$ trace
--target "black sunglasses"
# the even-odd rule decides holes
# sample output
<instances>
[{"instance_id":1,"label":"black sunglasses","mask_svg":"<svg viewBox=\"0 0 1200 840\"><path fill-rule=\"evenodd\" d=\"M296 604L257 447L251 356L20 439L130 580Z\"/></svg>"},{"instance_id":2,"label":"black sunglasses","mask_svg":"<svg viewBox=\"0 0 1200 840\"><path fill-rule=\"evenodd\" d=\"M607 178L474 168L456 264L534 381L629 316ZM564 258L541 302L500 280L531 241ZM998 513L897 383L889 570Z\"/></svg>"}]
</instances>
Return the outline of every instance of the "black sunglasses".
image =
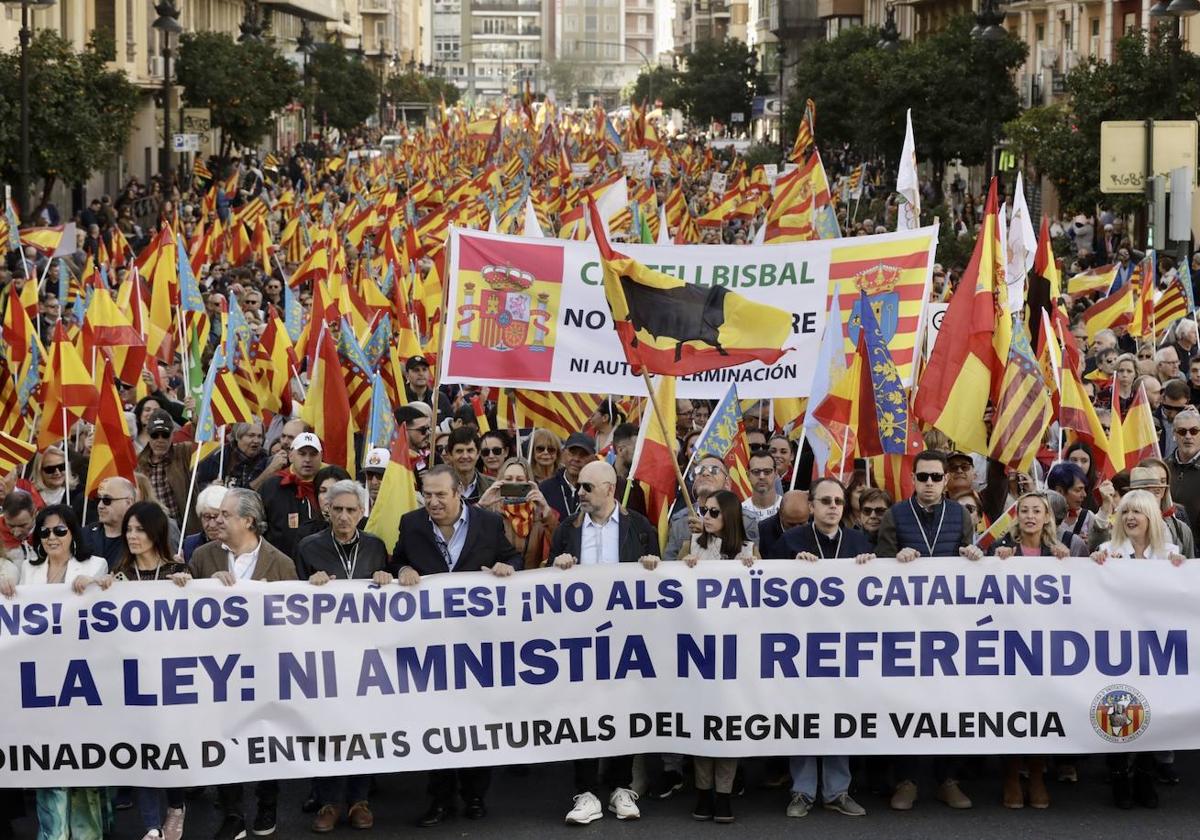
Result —
<instances>
[{"instance_id":1,"label":"black sunglasses","mask_svg":"<svg viewBox=\"0 0 1200 840\"><path fill-rule=\"evenodd\" d=\"M941 482L945 477L944 473L939 472L935 473L925 472L915 472L914 476L917 482L924 483L930 482L935 483Z\"/></svg>"},{"instance_id":2,"label":"black sunglasses","mask_svg":"<svg viewBox=\"0 0 1200 840\"><path fill-rule=\"evenodd\" d=\"M505 449L502 447L492 447L488 448L482 448L480 451L481 456L499 456L505 454Z\"/></svg>"},{"instance_id":3,"label":"black sunglasses","mask_svg":"<svg viewBox=\"0 0 1200 840\"><path fill-rule=\"evenodd\" d=\"M97 505L110 505L117 501L128 500L130 497L115 497L102 495L97 497Z\"/></svg>"},{"instance_id":4,"label":"black sunglasses","mask_svg":"<svg viewBox=\"0 0 1200 840\"><path fill-rule=\"evenodd\" d=\"M720 509L716 507L700 507L696 509L700 515L706 515L710 518L715 520L721 517L722 513Z\"/></svg>"},{"instance_id":5,"label":"black sunglasses","mask_svg":"<svg viewBox=\"0 0 1200 840\"><path fill-rule=\"evenodd\" d=\"M149 434L150 439L160 440L163 439L171 439L172 433L168 431L156 431Z\"/></svg>"},{"instance_id":6,"label":"black sunglasses","mask_svg":"<svg viewBox=\"0 0 1200 840\"><path fill-rule=\"evenodd\" d=\"M861 510L864 515L873 516L882 516L887 510L887 508L882 506L864 506Z\"/></svg>"},{"instance_id":7,"label":"black sunglasses","mask_svg":"<svg viewBox=\"0 0 1200 840\"><path fill-rule=\"evenodd\" d=\"M584 493L590 494L594 490L595 486L594 484L585 482L580 482L578 485L579 490Z\"/></svg>"},{"instance_id":8,"label":"black sunglasses","mask_svg":"<svg viewBox=\"0 0 1200 840\"><path fill-rule=\"evenodd\" d=\"M48 538L52 534L58 537L65 537L70 533L70 529L65 525L60 524L52 527L44 527L39 530L38 534L39 538L44 539Z\"/></svg>"},{"instance_id":9,"label":"black sunglasses","mask_svg":"<svg viewBox=\"0 0 1200 840\"><path fill-rule=\"evenodd\" d=\"M43 465L42 469L43 473L52 474L61 472L65 472L66 466L65 464L47 465Z\"/></svg>"}]
</instances>

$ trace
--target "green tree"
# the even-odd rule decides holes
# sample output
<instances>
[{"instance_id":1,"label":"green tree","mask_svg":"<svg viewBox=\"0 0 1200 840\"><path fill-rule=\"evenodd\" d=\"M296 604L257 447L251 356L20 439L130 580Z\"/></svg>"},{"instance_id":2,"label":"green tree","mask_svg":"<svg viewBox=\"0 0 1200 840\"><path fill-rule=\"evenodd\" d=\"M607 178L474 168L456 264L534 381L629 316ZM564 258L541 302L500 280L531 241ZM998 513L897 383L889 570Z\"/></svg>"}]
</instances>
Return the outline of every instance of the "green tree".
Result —
<instances>
[{"instance_id":1,"label":"green tree","mask_svg":"<svg viewBox=\"0 0 1200 840\"><path fill-rule=\"evenodd\" d=\"M674 108L679 106L680 74L672 68L662 65L656 65L648 70L644 68L640 71L626 99L631 102L640 104L645 102L651 105L660 100L664 108Z\"/></svg>"},{"instance_id":2,"label":"green tree","mask_svg":"<svg viewBox=\"0 0 1200 840\"><path fill-rule=\"evenodd\" d=\"M805 44L788 101L785 119L785 137L793 138L808 97L817 105L816 136L822 146L847 144L858 153L895 162L903 142L906 111L911 107L919 158L930 161L937 172L955 158L969 165L985 163L1001 135L1004 123L1017 115L1020 103L1011 72L1022 63L1027 52L1025 45L1012 36L996 42L973 39L969 33L975 19L968 15L953 19L945 29L918 43L903 43L897 51L880 50L878 28L851 28L831 41L810 41Z\"/></svg>"},{"instance_id":3,"label":"green tree","mask_svg":"<svg viewBox=\"0 0 1200 840\"><path fill-rule=\"evenodd\" d=\"M1148 34L1138 30L1118 41L1112 64L1091 58L1076 66L1065 78L1067 97L1064 105L1030 109L1007 126L1015 151L1026 156L1035 169L1055 182L1063 206L1072 211L1089 211L1101 202L1122 212L1142 208L1145 199L1139 194L1101 194L1099 180L1101 122L1108 120L1193 120L1200 111L1200 57L1182 48L1171 27L1164 27Z\"/></svg>"},{"instance_id":4,"label":"green tree","mask_svg":"<svg viewBox=\"0 0 1200 840\"><path fill-rule=\"evenodd\" d=\"M38 206L44 206L56 181L74 184L85 182L91 174L111 164L128 141L138 102L138 91L122 72L108 69L105 61L113 49L111 34L96 32L82 52L74 52L69 42L48 29L36 33L29 47L29 60L31 181L43 181ZM7 183L14 183L20 164L20 105L19 52L0 52L0 174Z\"/></svg>"},{"instance_id":5,"label":"green tree","mask_svg":"<svg viewBox=\"0 0 1200 840\"><path fill-rule=\"evenodd\" d=\"M460 92L456 85L440 77L425 75L413 70L394 75L388 79L384 89L394 102L422 102L437 103L444 97L446 104L451 105L458 101Z\"/></svg>"},{"instance_id":6,"label":"green tree","mask_svg":"<svg viewBox=\"0 0 1200 840\"><path fill-rule=\"evenodd\" d=\"M300 96L300 81L296 68L269 44L251 42L237 43L228 34L213 32L199 32L182 35L175 70L183 91L183 101L187 106L209 108L213 125L221 130L220 160L226 161L234 146L253 146L270 131L274 114Z\"/></svg>"},{"instance_id":7,"label":"green tree","mask_svg":"<svg viewBox=\"0 0 1200 840\"><path fill-rule=\"evenodd\" d=\"M749 120L753 96L768 89L765 77L757 70L757 55L741 41L729 40L723 42L701 41L686 57L686 68L679 78L678 105L694 125L705 126L714 121L729 123L733 113L743 113L745 121Z\"/></svg>"},{"instance_id":8,"label":"green tree","mask_svg":"<svg viewBox=\"0 0 1200 840\"><path fill-rule=\"evenodd\" d=\"M312 84L314 113L317 121L346 133L359 126L378 109L379 80L375 72L360 60L354 57L339 43L319 44L309 59L309 73Z\"/></svg>"}]
</instances>

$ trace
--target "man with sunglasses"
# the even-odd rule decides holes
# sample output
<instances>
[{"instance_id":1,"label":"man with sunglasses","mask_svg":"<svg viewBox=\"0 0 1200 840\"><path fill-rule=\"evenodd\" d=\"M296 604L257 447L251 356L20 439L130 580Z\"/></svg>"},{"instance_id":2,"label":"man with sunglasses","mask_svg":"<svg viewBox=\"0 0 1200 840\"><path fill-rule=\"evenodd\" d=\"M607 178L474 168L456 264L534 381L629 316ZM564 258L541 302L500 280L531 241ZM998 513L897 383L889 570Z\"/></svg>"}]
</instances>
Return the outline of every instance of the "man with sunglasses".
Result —
<instances>
[{"instance_id":1,"label":"man with sunglasses","mask_svg":"<svg viewBox=\"0 0 1200 840\"><path fill-rule=\"evenodd\" d=\"M659 563L657 533L646 517L618 505L615 495L617 476L610 464L594 460L580 471L578 487L578 514L560 523L552 538L550 552L555 567L564 570L580 565L602 565L640 562L646 569L653 570ZM603 817L600 801L594 792L600 788L600 760L596 758L574 760L575 793L572 810L565 817L567 824L587 824ZM640 811L636 804L637 794L632 790L633 756L609 758L609 776L615 781L608 808L620 820L640 818Z\"/></svg>"},{"instance_id":2,"label":"man with sunglasses","mask_svg":"<svg viewBox=\"0 0 1200 840\"><path fill-rule=\"evenodd\" d=\"M398 407L395 411L396 422L403 424L408 437L409 451L415 476L419 484L421 476L429 464L432 435L432 421L429 408L423 403L413 403L408 405Z\"/></svg>"},{"instance_id":3,"label":"man with sunglasses","mask_svg":"<svg viewBox=\"0 0 1200 840\"><path fill-rule=\"evenodd\" d=\"M138 455L138 471L148 476L159 502L172 520L179 525L183 533L193 533L199 530L200 524L193 511L185 510L192 473L191 464L197 444L187 441L173 442L176 425L167 411L159 409L152 414L147 424L149 439L147 446Z\"/></svg>"},{"instance_id":4,"label":"man with sunglasses","mask_svg":"<svg viewBox=\"0 0 1200 840\"><path fill-rule=\"evenodd\" d=\"M781 496L777 489L777 471L774 457L764 449L751 455L749 459L749 468L752 491L751 497L742 502L742 508L759 520L775 515L779 508Z\"/></svg>"},{"instance_id":5,"label":"man with sunglasses","mask_svg":"<svg viewBox=\"0 0 1200 840\"><path fill-rule=\"evenodd\" d=\"M729 473L721 457L711 454L703 454L697 456L688 476L692 483L693 492L698 495L705 490L710 494L732 488ZM667 544L663 556L678 559L685 540L690 540L691 534L700 534L704 525L699 516L691 513L685 505L679 504L669 520ZM747 539L757 543L759 518L756 514L743 508L742 517Z\"/></svg>"},{"instance_id":6,"label":"man with sunglasses","mask_svg":"<svg viewBox=\"0 0 1200 840\"><path fill-rule=\"evenodd\" d=\"M91 554L105 557L111 569L116 568L124 556L124 542L122 524L125 513L136 500L136 486L126 478L112 477L101 482L98 488L97 503L97 521L88 524L84 529L84 540Z\"/></svg>"},{"instance_id":7,"label":"man with sunglasses","mask_svg":"<svg viewBox=\"0 0 1200 840\"><path fill-rule=\"evenodd\" d=\"M947 475L947 457L941 452L926 450L916 456L914 463L914 495L893 505L884 515L880 525L875 554L880 557L895 557L900 563L910 562L919 557L942 557L962 556L972 560L979 560L983 553L975 546L972 520L960 504L945 498ZM938 787L936 793L938 799L954 809L969 809L973 803L960 788L956 779L956 763L951 757L939 756L933 759L933 771ZM904 756L896 761L897 784L890 803L893 810L911 810L917 799L917 756Z\"/></svg>"},{"instance_id":8,"label":"man with sunglasses","mask_svg":"<svg viewBox=\"0 0 1200 840\"><path fill-rule=\"evenodd\" d=\"M563 466L553 476L539 483L539 488L547 502L558 514L561 520L568 519L578 511L577 485L582 469L596 458L595 440L589 435L577 432L568 436L563 449Z\"/></svg>"},{"instance_id":9,"label":"man with sunglasses","mask_svg":"<svg viewBox=\"0 0 1200 840\"><path fill-rule=\"evenodd\" d=\"M1191 523L1200 522L1200 411L1189 405L1176 415L1173 423L1174 451L1167 460L1171 472L1170 489L1173 499L1183 507Z\"/></svg>"}]
</instances>

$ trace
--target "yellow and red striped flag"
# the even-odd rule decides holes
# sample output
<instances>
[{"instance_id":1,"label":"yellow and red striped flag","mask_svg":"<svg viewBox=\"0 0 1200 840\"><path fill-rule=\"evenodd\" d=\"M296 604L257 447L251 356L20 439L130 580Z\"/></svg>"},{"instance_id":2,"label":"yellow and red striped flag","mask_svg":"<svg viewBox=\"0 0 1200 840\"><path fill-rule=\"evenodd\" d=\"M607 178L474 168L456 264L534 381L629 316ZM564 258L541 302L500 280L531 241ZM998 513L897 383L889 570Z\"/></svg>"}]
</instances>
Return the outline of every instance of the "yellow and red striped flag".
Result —
<instances>
[{"instance_id":1,"label":"yellow and red striped flag","mask_svg":"<svg viewBox=\"0 0 1200 840\"><path fill-rule=\"evenodd\" d=\"M85 495L90 497L97 491L101 482L108 478L121 477L133 481L136 468L136 456L121 401L114 382L114 373L111 362L105 357L99 366L95 380L99 395L93 446L89 460L85 486Z\"/></svg>"},{"instance_id":2,"label":"yellow and red striped flag","mask_svg":"<svg viewBox=\"0 0 1200 840\"><path fill-rule=\"evenodd\" d=\"M5 475L28 464L37 452L37 446L34 444L0 431L0 475Z\"/></svg>"},{"instance_id":3,"label":"yellow and red striped flag","mask_svg":"<svg viewBox=\"0 0 1200 840\"><path fill-rule=\"evenodd\" d=\"M1076 440L1087 443L1091 449L1096 474L1099 480L1110 478L1124 466L1117 467L1114 462L1115 456L1111 456L1109 439L1083 386L1078 372L1069 366L1063 366L1062 372L1059 421L1072 443Z\"/></svg>"},{"instance_id":4,"label":"yellow and red striped flag","mask_svg":"<svg viewBox=\"0 0 1200 840\"><path fill-rule=\"evenodd\" d=\"M74 423L80 420L87 420L94 416L99 396L90 376L75 347L68 339L63 323L59 321L56 325L47 366L41 418L38 431L38 446L44 448L65 439Z\"/></svg>"},{"instance_id":5,"label":"yellow and red striped flag","mask_svg":"<svg viewBox=\"0 0 1200 840\"><path fill-rule=\"evenodd\" d=\"M676 494L677 482L674 462L676 441L675 435L676 421L675 377L662 376L655 385L655 401L660 411L649 408L643 414L632 462L631 477L645 485L648 517L657 528L660 545L666 545L670 508Z\"/></svg>"},{"instance_id":6,"label":"yellow and red striped flag","mask_svg":"<svg viewBox=\"0 0 1200 840\"><path fill-rule=\"evenodd\" d=\"M1135 293L1136 283L1127 281L1120 289L1089 307L1082 315L1086 328L1089 343L1093 341L1098 333L1105 329L1113 329L1130 325L1134 317Z\"/></svg>"},{"instance_id":7,"label":"yellow and red striped flag","mask_svg":"<svg viewBox=\"0 0 1200 840\"><path fill-rule=\"evenodd\" d=\"M1014 331L999 399L995 411L989 449L991 458L1023 472L1030 468L1053 417L1051 395L1038 364L1034 359L1026 330L1022 327Z\"/></svg>"},{"instance_id":8,"label":"yellow and red striped flag","mask_svg":"<svg viewBox=\"0 0 1200 840\"><path fill-rule=\"evenodd\" d=\"M1146 458L1161 458L1158 436L1144 387L1139 386L1137 392L1126 416L1121 419L1121 442L1125 468L1132 468ZM1113 424L1116 425L1119 397L1115 401Z\"/></svg>"},{"instance_id":9,"label":"yellow and red striped flag","mask_svg":"<svg viewBox=\"0 0 1200 840\"><path fill-rule=\"evenodd\" d=\"M1155 331L1163 331L1176 321L1186 316L1188 312L1188 300L1181 278L1176 276L1171 281L1168 286L1154 303L1153 318Z\"/></svg>"},{"instance_id":10,"label":"yellow and red striped flag","mask_svg":"<svg viewBox=\"0 0 1200 840\"><path fill-rule=\"evenodd\" d=\"M389 461L385 469L376 502L370 513L364 530L382 540L391 555L399 536L400 519L406 513L421 507L417 495L415 472L412 466L406 430L401 426L394 431L390 451Z\"/></svg>"}]
</instances>

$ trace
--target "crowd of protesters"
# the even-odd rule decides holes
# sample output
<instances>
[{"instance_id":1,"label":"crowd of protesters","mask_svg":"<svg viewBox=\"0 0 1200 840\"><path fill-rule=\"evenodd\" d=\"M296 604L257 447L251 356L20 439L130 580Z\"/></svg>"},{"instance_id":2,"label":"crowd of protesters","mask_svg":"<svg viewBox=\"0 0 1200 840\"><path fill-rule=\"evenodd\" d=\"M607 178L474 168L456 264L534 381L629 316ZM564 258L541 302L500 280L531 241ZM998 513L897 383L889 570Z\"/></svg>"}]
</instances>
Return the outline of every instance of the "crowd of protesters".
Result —
<instances>
[{"instance_id":1,"label":"crowd of protesters","mask_svg":"<svg viewBox=\"0 0 1200 840\"><path fill-rule=\"evenodd\" d=\"M32 584L67 584L75 593L155 579L185 586L193 579L303 581L319 587L336 578L410 587L427 575L486 570L497 577L550 566L569 574L582 565L629 563L654 571L659 565L788 558L807 564L917 562L930 557L980 560L979 533L1015 505L1012 529L986 549L995 556L1090 557L1098 564L1156 557L1178 564L1196 556L1193 530L1200 512L1200 348L1194 321L1180 321L1158 342L1142 342L1106 329L1089 341L1078 319L1071 332L1086 360L1087 385L1101 411L1146 389L1163 452L1103 481L1087 444L1062 445L1054 428L1030 474L1019 474L932 431L912 465L914 495L893 500L861 462L849 476L813 478L813 452L774 421L766 402L744 412L751 494L739 499L726 460L695 449L714 405L704 400L677 401L677 455L695 506L676 503L664 544L647 518L642 493L626 491L637 428L607 402L589 421L563 438L548 429L507 430L489 403L491 430L481 435L472 402L481 389L431 386L430 362L414 355L405 364L407 402L394 412L412 453L423 506L404 515L394 553L362 529L390 454L384 449L363 451L356 475L323 463L323 441L299 418L279 415L231 428L224 450L200 461L191 495L195 402L186 394L181 364L164 364L139 399L139 383L120 383L138 459L136 474L107 479L91 499L82 492L93 436L84 424L2 481L0 593L10 597ZM886 790L891 810L910 811L930 781L935 799L954 809L972 808L973 797L998 798L1009 808L1050 806L1050 782L1078 781L1077 757L1005 757L1000 789L964 788L974 762L947 756L933 760L787 756L765 761L768 784L781 790L779 814L798 819L818 807L852 817L867 813L851 792L869 788ZM572 783L563 785L567 824L591 824L609 811L619 820L639 818L643 801L671 799L691 784L695 819L732 823L735 797L744 789L744 761L700 756L627 756L574 761ZM40 840L98 840L111 832L114 809L133 807L146 840L184 837L188 798L181 789L38 789L34 795ZM224 816L214 840L274 834L280 807L304 807L314 832L373 827L370 776L314 779L305 802L280 803L278 783L259 782L248 804L241 784L220 785L214 793ZM284 262L275 273L221 263L206 268L200 280L215 317L225 295L235 295L252 328L262 330L269 306L281 306ZM437 826L457 814L479 820L488 814L489 767L432 771L420 826ZM1112 801L1121 808L1158 806L1156 785L1179 783L1171 753L1108 756ZM271 174L251 159L240 167L241 201L315 181L336 207L352 199L337 176L317 176L305 155L295 154ZM118 226L132 243L149 239L131 216L136 184L119 201L93 201L80 221L80 263ZM200 218L198 192L152 189L162 219L178 212L185 235ZM73 323L72 305L46 290L39 300L39 324ZM1115 219L1102 237L1074 227L1080 269L1092 263L1097 243L1119 235ZM32 251L10 258L0 280L20 284L44 259ZM745 243L751 232L735 224L721 235ZM698 215L712 200L699 188L692 197ZM935 298L949 281L935 269ZM210 349L219 341L220 318L214 317ZM1074 301L1070 312L1077 319L1086 301ZM10 818L21 802L3 801Z\"/></svg>"}]
</instances>

